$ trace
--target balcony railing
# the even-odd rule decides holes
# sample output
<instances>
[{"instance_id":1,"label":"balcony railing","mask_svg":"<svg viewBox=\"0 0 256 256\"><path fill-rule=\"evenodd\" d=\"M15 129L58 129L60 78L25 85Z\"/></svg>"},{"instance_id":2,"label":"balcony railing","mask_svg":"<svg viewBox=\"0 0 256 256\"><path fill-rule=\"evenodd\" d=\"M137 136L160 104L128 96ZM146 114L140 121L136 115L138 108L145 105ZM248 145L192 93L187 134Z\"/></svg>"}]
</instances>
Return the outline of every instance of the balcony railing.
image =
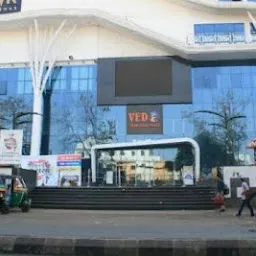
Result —
<instances>
[{"instance_id":1,"label":"balcony railing","mask_svg":"<svg viewBox=\"0 0 256 256\"><path fill-rule=\"evenodd\" d=\"M187 37L187 43L190 45L205 45L214 44L212 45L221 44L236 44L247 43L256 42L256 37L254 36L252 36L251 40L248 40L246 39L244 34L242 33L225 33L221 34L221 33L216 34L210 33L206 33L204 34L196 35Z\"/></svg>"}]
</instances>

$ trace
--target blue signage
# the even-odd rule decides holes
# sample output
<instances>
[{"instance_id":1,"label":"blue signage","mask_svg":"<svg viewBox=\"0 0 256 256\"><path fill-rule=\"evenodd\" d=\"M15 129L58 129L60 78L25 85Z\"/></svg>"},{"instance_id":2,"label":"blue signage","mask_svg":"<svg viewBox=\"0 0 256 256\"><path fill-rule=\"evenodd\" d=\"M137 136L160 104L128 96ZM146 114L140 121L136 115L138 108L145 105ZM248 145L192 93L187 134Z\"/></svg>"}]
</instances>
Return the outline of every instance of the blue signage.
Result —
<instances>
[{"instance_id":1,"label":"blue signage","mask_svg":"<svg viewBox=\"0 0 256 256\"><path fill-rule=\"evenodd\" d=\"M22 0L0 0L0 14L6 14L10 13L19 12L21 11Z\"/></svg>"},{"instance_id":2,"label":"blue signage","mask_svg":"<svg viewBox=\"0 0 256 256\"><path fill-rule=\"evenodd\" d=\"M57 164L57 166L81 166L81 161L58 161Z\"/></svg>"}]
</instances>

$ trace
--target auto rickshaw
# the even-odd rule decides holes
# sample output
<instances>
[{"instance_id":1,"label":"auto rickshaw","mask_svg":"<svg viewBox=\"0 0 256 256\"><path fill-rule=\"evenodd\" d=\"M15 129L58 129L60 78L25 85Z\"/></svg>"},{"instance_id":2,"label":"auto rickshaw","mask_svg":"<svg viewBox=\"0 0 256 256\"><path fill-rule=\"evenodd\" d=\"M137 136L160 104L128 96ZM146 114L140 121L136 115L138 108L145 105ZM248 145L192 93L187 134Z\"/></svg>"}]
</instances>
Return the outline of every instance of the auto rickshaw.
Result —
<instances>
[{"instance_id":1,"label":"auto rickshaw","mask_svg":"<svg viewBox=\"0 0 256 256\"><path fill-rule=\"evenodd\" d=\"M30 210L31 204L31 199L28 198L28 190L24 181L22 177L18 176L6 175L0 175L0 210L2 214L8 214L11 208L20 208L23 212L27 212Z\"/></svg>"}]
</instances>

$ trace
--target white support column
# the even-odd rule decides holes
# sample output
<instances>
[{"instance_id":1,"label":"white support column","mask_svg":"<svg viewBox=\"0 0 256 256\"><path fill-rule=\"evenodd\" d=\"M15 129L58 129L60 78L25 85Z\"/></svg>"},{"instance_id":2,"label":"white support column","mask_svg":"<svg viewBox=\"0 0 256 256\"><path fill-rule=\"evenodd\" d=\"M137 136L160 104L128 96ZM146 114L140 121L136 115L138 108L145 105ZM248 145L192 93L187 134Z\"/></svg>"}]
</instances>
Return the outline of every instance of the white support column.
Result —
<instances>
[{"instance_id":1,"label":"white support column","mask_svg":"<svg viewBox=\"0 0 256 256\"><path fill-rule=\"evenodd\" d=\"M53 52L53 46L57 39L59 35L62 31L67 21L63 20L59 26L54 32L53 26L41 30L41 34L39 28L38 21L34 19L34 25L29 28L28 35L28 41L30 65L31 74L32 78L33 92L33 112L39 114L33 116L32 128L31 143L31 155L40 155L41 141L42 130L43 110L43 92L45 88L47 81L54 67L58 54L62 51L65 44L58 45L56 49ZM64 39L68 40L76 29L76 24L69 32Z\"/></svg>"}]
</instances>

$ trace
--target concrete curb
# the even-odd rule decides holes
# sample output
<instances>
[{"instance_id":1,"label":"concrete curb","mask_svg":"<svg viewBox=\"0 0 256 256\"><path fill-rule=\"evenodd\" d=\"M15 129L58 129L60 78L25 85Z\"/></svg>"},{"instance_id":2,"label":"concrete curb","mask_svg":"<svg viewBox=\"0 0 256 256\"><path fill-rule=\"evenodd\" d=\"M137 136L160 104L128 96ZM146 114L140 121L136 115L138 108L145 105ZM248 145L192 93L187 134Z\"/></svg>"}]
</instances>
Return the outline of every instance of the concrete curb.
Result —
<instances>
[{"instance_id":1,"label":"concrete curb","mask_svg":"<svg viewBox=\"0 0 256 256\"><path fill-rule=\"evenodd\" d=\"M226 256L230 255L249 256L256 255L256 239L219 240L215 239L193 239L185 240L181 239L151 240L121 239L86 239L60 238L20 236L0 236L0 253L30 254L39 255L66 255L70 256L74 255L107 256L115 256L119 255L126 256L157 256L161 255L176 256Z\"/></svg>"}]
</instances>

